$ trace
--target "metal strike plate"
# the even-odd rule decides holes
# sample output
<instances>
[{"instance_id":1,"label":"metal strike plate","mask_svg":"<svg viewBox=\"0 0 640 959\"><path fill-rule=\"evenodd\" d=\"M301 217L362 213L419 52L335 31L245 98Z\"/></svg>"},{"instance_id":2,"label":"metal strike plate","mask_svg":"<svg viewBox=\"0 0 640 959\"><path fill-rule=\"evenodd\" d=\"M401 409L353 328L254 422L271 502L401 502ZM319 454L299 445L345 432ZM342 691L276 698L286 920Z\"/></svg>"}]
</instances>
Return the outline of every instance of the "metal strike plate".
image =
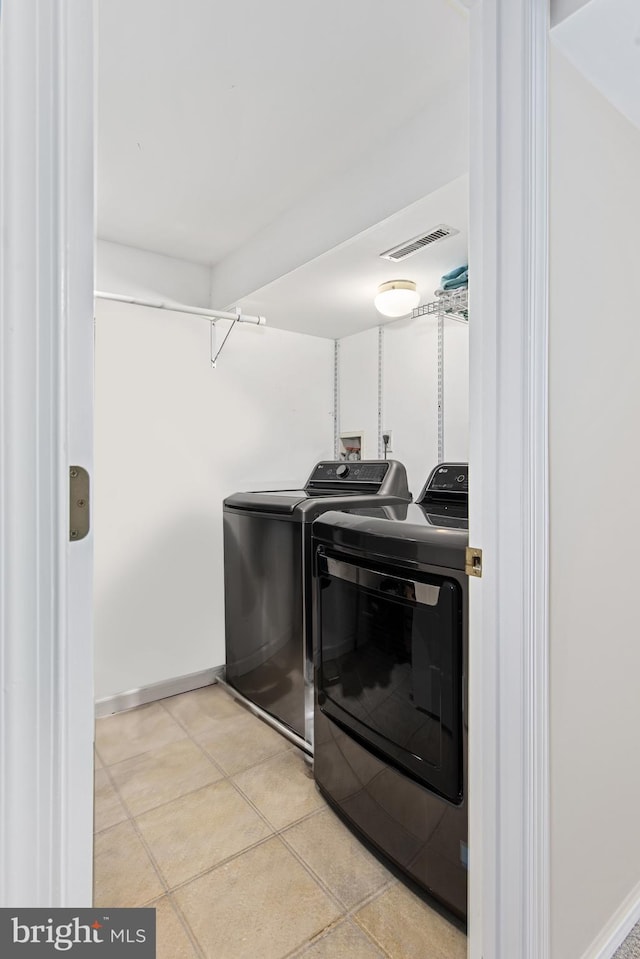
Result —
<instances>
[{"instance_id":1,"label":"metal strike plate","mask_svg":"<svg viewBox=\"0 0 640 959\"><path fill-rule=\"evenodd\" d=\"M80 466L71 466L69 471L70 483L70 524L69 537L71 541L81 540L88 534L90 527L90 478L88 472Z\"/></svg>"},{"instance_id":2,"label":"metal strike plate","mask_svg":"<svg viewBox=\"0 0 640 959\"><path fill-rule=\"evenodd\" d=\"M482 550L477 548L467 547L465 554L465 573L470 576L482 577Z\"/></svg>"}]
</instances>

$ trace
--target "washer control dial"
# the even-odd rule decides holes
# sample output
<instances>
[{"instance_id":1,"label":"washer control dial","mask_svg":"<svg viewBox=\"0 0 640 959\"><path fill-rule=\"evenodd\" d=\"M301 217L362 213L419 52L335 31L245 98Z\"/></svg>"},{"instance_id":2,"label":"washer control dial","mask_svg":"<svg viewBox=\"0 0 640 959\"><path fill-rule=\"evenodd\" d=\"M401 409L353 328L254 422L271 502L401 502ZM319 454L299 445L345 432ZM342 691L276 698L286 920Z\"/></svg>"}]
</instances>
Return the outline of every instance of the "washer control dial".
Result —
<instances>
[{"instance_id":1,"label":"washer control dial","mask_svg":"<svg viewBox=\"0 0 640 959\"><path fill-rule=\"evenodd\" d=\"M342 464L336 467L336 476L339 478L346 478L350 471L348 465Z\"/></svg>"}]
</instances>

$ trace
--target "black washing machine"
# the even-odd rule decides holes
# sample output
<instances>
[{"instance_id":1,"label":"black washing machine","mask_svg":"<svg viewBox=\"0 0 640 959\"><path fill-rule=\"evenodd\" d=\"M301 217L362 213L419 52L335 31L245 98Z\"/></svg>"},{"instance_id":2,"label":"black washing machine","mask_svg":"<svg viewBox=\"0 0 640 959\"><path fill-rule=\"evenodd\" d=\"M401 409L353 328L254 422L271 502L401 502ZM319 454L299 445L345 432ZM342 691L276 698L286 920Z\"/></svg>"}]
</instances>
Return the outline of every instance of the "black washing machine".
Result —
<instances>
[{"instance_id":1,"label":"black washing machine","mask_svg":"<svg viewBox=\"0 0 640 959\"><path fill-rule=\"evenodd\" d=\"M467 917L467 744L468 580L465 570L465 553L468 542L468 465L444 462L433 470L416 504L341 514L331 511L318 518L312 527L315 558L314 596L315 642L314 776L321 791L339 813L400 869L460 917Z\"/></svg>"},{"instance_id":2,"label":"black washing machine","mask_svg":"<svg viewBox=\"0 0 640 959\"><path fill-rule=\"evenodd\" d=\"M313 710L312 622L311 607L312 561L311 532L313 520L327 510L346 510L375 505L410 501L405 466L395 461L326 461L316 464L303 490L237 493L225 499L223 506L226 668L224 680L234 692L245 698L260 715L308 752L312 752Z\"/></svg>"}]
</instances>

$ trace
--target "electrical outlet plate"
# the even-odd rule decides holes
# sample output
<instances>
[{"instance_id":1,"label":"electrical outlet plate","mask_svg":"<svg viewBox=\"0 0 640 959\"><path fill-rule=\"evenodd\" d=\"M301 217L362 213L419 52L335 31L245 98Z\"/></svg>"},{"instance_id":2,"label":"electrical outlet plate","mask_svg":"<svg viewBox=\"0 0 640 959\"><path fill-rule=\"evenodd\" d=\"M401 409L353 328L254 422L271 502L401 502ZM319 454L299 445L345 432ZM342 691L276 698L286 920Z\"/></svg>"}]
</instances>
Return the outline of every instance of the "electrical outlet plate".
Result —
<instances>
[{"instance_id":1,"label":"electrical outlet plate","mask_svg":"<svg viewBox=\"0 0 640 959\"><path fill-rule=\"evenodd\" d=\"M382 436L388 435L389 441L386 447L386 452L393 452L393 439L392 430L384 429L382 431ZM383 442L383 450L384 448L384 440Z\"/></svg>"}]
</instances>

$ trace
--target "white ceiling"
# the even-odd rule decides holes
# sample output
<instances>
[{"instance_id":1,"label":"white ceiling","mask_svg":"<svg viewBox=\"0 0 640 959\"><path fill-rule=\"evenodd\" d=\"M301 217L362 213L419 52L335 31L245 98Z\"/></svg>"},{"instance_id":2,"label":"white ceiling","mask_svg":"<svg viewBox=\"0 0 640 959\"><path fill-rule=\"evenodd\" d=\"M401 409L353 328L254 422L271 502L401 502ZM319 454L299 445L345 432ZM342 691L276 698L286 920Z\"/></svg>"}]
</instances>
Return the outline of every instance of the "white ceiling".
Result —
<instances>
[{"instance_id":1,"label":"white ceiling","mask_svg":"<svg viewBox=\"0 0 640 959\"><path fill-rule=\"evenodd\" d=\"M338 172L353 167L423 109L467 68L467 20L456 0L395 0L389 4L364 0L240 0L99 0L98 234L102 238L196 262L214 264L241 246Z\"/></svg>"},{"instance_id":2,"label":"white ceiling","mask_svg":"<svg viewBox=\"0 0 640 959\"><path fill-rule=\"evenodd\" d=\"M551 0L550 7L550 18L551 26L554 27L561 22L567 17L573 14L579 9L586 4L590 0Z\"/></svg>"},{"instance_id":3,"label":"white ceiling","mask_svg":"<svg viewBox=\"0 0 640 959\"><path fill-rule=\"evenodd\" d=\"M431 300L443 274L452 268L467 262L468 236L468 178L463 176L368 230L238 301L246 313L266 315L270 326L332 338L346 336L389 321L375 310L373 299L380 283L393 279L409 279L415 281L425 303ZM395 264L380 257L381 253L442 223L455 227L460 233L442 240Z\"/></svg>"},{"instance_id":4,"label":"white ceiling","mask_svg":"<svg viewBox=\"0 0 640 959\"><path fill-rule=\"evenodd\" d=\"M552 32L553 41L574 66L635 125L640 128L640 0L589 0L554 28Z\"/></svg>"},{"instance_id":5,"label":"white ceiling","mask_svg":"<svg viewBox=\"0 0 640 959\"><path fill-rule=\"evenodd\" d=\"M442 272L466 259L466 178L460 178L460 147L448 155L452 114L466 128L464 109L452 91L464 78L468 62L467 19L458 0L394 0L393 5L362 0L235 0L225 4L204 0L99 0L98 234L104 239L212 266L218 306L246 291L262 287L239 301L248 312L264 312L273 326L331 337L361 330L381 322L371 303L377 284L393 277L415 279L425 300L430 298ZM626 115L640 127L640 3L636 0L556 0L554 40L572 62ZM462 233L395 266L378 258L381 251L441 222L459 227ZM341 208L325 204L335 238L314 248L308 237L321 233L321 216L305 217L305 211L322 208L332 182L350 182L364 182L361 196L352 188ZM413 171L401 162L412 151L414 165L430 166L431 185L416 191L417 177L403 198L401 184ZM277 251L280 267L266 270L264 264ZM365 181L375 156L377 181Z\"/></svg>"}]
</instances>

